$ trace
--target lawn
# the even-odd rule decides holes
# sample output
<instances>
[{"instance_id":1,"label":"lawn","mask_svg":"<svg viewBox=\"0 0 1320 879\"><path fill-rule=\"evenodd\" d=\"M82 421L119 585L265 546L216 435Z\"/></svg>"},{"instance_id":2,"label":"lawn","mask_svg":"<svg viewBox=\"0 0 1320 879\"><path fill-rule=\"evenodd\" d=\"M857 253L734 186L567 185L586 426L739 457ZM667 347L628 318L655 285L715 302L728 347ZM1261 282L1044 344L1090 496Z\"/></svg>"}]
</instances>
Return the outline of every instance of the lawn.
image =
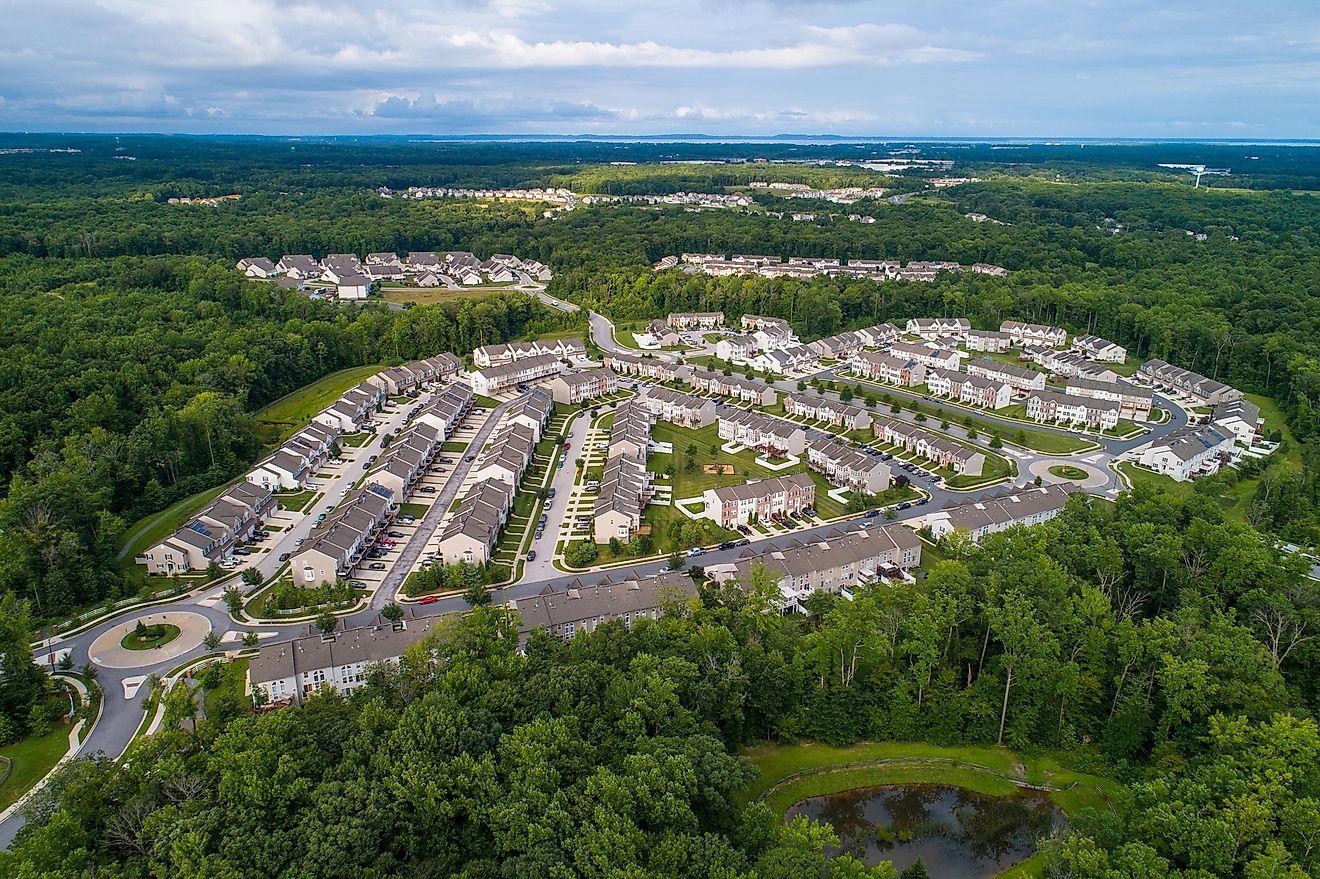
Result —
<instances>
[{"instance_id":1,"label":"lawn","mask_svg":"<svg viewBox=\"0 0 1320 879\"><path fill-rule=\"evenodd\" d=\"M223 665L224 671L218 686L211 690L203 690L205 703L208 708L222 699L229 697L241 702L247 699L244 692L245 677L249 667L250 659L246 657L241 657Z\"/></svg>"},{"instance_id":2,"label":"lawn","mask_svg":"<svg viewBox=\"0 0 1320 879\"><path fill-rule=\"evenodd\" d=\"M1117 463L1118 469L1130 478L1134 485L1144 484L1177 497L1188 497L1195 491L1195 480L1179 482L1165 475L1156 473L1127 461ZM1233 487L1229 493L1218 495L1213 498L1221 507L1229 518L1239 521L1245 521L1246 508L1257 484L1257 480L1244 480Z\"/></svg>"},{"instance_id":3,"label":"lawn","mask_svg":"<svg viewBox=\"0 0 1320 879\"><path fill-rule=\"evenodd\" d=\"M171 624L161 623L148 626L144 626L140 635L136 631L131 631L121 639L120 646L127 650L134 651L152 650L170 642L179 636L180 628Z\"/></svg>"},{"instance_id":4,"label":"lawn","mask_svg":"<svg viewBox=\"0 0 1320 879\"><path fill-rule=\"evenodd\" d=\"M26 738L0 749L0 757L10 764L8 776L0 783L0 811L16 803L33 785L47 774L67 751L69 742L69 727L57 723L52 731L44 736Z\"/></svg>"},{"instance_id":5,"label":"lawn","mask_svg":"<svg viewBox=\"0 0 1320 879\"><path fill-rule=\"evenodd\" d=\"M456 441L447 441L442 443L441 450L445 452L464 452L468 449L469 443Z\"/></svg>"},{"instance_id":6,"label":"lawn","mask_svg":"<svg viewBox=\"0 0 1320 879\"><path fill-rule=\"evenodd\" d=\"M429 505L409 502L399 504L398 515L412 515L419 519L423 517L430 508Z\"/></svg>"},{"instance_id":7,"label":"lawn","mask_svg":"<svg viewBox=\"0 0 1320 879\"><path fill-rule=\"evenodd\" d=\"M499 292L488 288L466 288L452 289L445 287L426 288L389 286L381 288L381 296L385 301L399 303L413 303L419 305L435 304L460 301L466 299L482 299Z\"/></svg>"},{"instance_id":8,"label":"lawn","mask_svg":"<svg viewBox=\"0 0 1320 879\"><path fill-rule=\"evenodd\" d=\"M178 501L161 511L140 519L129 528L119 551L119 558L132 567L132 559L179 528L198 510L234 483L230 482L198 493Z\"/></svg>"},{"instance_id":9,"label":"lawn","mask_svg":"<svg viewBox=\"0 0 1320 879\"><path fill-rule=\"evenodd\" d=\"M320 496L320 492L313 490L305 490L293 492L275 494L275 499L278 504L288 510L303 512Z\"/></svg>"},{"instance_id":10,"label":"lawn","mask_svg":"<svg viewBox=\"0 0 1320 879\"><path fill-rule=\"evenodd\" d=\"M673 443L674 453L658 453L651 456L648 466L652 471L663 472L671 463L674 467L673 496L677 499L700 495L708 488L742 484L753 478L767 478L779 475L788 475L790 471L772 472L755 464L757 453L751 450L743 450L733 455L718 448L723 443L718 436L718 427L715 423L699 429L691 429L665 422L657 422L652 429L652 438L657 442ZM732 474L706 473L702 466L707 464L731 465L735 468ZM690 471L686 469L686 450L689 445L696 446L695 467ZM712 446L718 447L713 457L710 451ZM805 463L797 469L805 470Z\"/></svg>"},{"instance_id":11,"label":"lawn","mask_svg":"<svg viewBox=\"0 0 1320 879\"><path fill-rule=\"evenodd\" d=\"M1056 465L1048 467L1048 473L1068 480L1081 481L1087 479L1087 473L1079 468L1068 465Z\"/></svg>"},{"instance_id":12,"label":"lawn","mask_svg":"<svg viewBox=\"0 0 1320 879\"><path fill-rule=\"evenodd\" d=\"M258 435L267 446L274 446L306 425L319 412L331 404L347 390L384 368L381 364L346 369L335 372L280 398L254 413L255 425Z\"/></svg>"}]
</instances>

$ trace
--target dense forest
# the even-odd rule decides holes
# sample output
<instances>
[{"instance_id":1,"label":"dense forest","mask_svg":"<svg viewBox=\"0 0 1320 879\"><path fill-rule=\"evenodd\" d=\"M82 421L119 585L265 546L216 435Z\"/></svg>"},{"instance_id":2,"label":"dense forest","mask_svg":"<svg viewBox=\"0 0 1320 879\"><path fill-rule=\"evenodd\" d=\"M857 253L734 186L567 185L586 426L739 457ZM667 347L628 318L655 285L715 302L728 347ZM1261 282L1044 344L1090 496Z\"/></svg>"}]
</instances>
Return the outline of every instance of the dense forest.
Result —
<instances>
[{"instance_id":1,"label":"dense forest","mask_svg":"<svg viewBox=\"0 0 1320 879\"><path fill-rule=\"evenodd\" d=\"M523 656L505 609L483 608L450 622L352 697L318 696L307 706L256 716L238 700L211 699L194 732L174 728L197 712L184 687L167 701L167 730L142 743L126 764L76 763L40 801L11 853L0 856L0 876L101 877L426 876L501 877L886 877L845 857L824 866L828 830L777 816L739 796L757 771L735 749L763 741L919 740L947 744L1003 742L1021 752L1054 751L1075 767L1115 776L1130 790L1115 812L1081 812L1064 836L1044 842L1051 875L1088 879L1119 877L1304 876L1320 867L1312 841L1320 830L1316 642L1289 636L1317 623L1316 583L1205 499L1177 500L1142 489L1111 504L1077 496L1054 523L995 535L982 547L955 544L915 587L864 589L852 602L817 594L811 618L768 612L776 590L756 571L742 588L704 585L698 600L671 605L661 620L608 624L566 642L535 632Z\"/></svg>"},{"instance_id":2,"label":"dense forest","mask_svg":"<svg viewBox=\"0 0 1320 879\"><path fill-rule=\"evenodd\" d=\"M0 471L9 490L0 505L0 592L11 591L32 601L34 615L43 619L127 588L114 563L124 526L179 499L229 480L262 453L251 414L263 405L326 374L348 366L391 363L518 337L581 319L550 310L528 296L512 294L406 310L339 308L242 278L229 267L196 257L57 259L10 256L0 260L7 287L0 303L0 402Z\"/></svg>"}]
</instances>

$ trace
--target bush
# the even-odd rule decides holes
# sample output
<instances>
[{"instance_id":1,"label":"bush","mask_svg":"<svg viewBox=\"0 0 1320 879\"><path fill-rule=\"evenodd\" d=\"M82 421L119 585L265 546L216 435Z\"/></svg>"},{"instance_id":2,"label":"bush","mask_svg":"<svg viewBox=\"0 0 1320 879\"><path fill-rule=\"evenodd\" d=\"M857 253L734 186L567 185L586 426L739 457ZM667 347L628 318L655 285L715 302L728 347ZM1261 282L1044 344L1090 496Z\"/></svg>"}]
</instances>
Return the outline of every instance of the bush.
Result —
<instances>
[{"instance_id":1,"label":"bush","mask_svg":"<svg viewBox=\"0 0 1320 879\"><path fill-rule=\"evenodd\" d=\"M571 566L578 567L587 566L596 561L599 555L595 542L579 541L569 545L564 554L565 561Z\"/></svg>"}]
</instances>

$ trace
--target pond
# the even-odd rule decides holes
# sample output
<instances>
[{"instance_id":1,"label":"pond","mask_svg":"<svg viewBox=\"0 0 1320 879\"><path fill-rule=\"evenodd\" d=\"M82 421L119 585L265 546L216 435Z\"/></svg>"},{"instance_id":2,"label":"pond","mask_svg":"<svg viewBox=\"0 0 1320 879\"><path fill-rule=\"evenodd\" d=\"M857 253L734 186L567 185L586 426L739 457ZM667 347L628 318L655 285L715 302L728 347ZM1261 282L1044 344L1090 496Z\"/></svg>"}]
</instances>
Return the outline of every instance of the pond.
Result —
<instances>
[{"instance_id":1,"label":"pond","mask_svg":"<svg viewBox=\"0 0 1320 879\"><path fill-rule=\"evenodd\" d=\"M1038 840L1049 835L1066 820L1045 793L1025 789L1009 797L991 797L961 788L935 785L896 785L852 790L803 800L788 809L788 819L800 815L832 824L841 846L827 855L849 852L871 866L888 859L900 871L921 857L931 876L976 879L994 876L1035 854Z\"/></svg>"}]
</instances>

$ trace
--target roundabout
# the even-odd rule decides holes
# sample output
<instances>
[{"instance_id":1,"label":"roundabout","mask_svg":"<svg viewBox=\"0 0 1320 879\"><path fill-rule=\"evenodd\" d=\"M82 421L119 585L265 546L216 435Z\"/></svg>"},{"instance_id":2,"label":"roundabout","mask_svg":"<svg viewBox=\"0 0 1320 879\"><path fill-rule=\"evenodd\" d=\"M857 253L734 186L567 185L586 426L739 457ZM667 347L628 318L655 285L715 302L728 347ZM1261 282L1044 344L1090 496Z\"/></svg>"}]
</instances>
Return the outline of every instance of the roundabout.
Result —
<instances>
[{"instance_id":1,"label":"roundabout","mask_svg":"<svg viewBox=\"0 0 1320 879\"><path fill-rule=\"evenodd\" d=\"M210 621L203 615L185 611L170 611L145 615L110 628L97 637L89 647L89 657L96 664L110 668L127 669L151 666L183 655L201 645L212 627Z\"/></svg>"},{"instance_id":2,"label":"roundabout","mask_svg":"<svg viewBox=\"0 0 1320 879\"><path fill-rule=\"evenodd\" d=\"M1027 469L1033 477L1040 477L1043 483L1050 484L1071 483L1085 489L1102 488L1110 482L1110 476L1104 470L1089 464L1074 460L1044 458L1031 463Z\"/></svg>"}]
</instances>

